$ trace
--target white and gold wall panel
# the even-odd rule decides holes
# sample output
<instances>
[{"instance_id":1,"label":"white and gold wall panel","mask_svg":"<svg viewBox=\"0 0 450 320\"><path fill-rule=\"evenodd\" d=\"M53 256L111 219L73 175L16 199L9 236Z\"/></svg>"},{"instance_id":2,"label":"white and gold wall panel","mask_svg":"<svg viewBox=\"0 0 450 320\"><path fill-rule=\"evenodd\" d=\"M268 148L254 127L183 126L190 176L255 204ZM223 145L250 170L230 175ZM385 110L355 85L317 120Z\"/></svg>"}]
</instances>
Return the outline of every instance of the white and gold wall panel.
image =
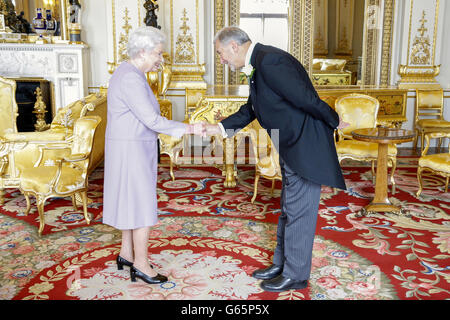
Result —
<instances>
[{"instance_id":1,"label":"white and gold wall panel","mask_svg":"<svg viewBox=\"0 0 450 320\"><path fill-rule=\"evenodd\" d=\"M172 58L172 80L169 89L179 89L183 90L187 88L196 89L206 89L206 83L203 78L205 71L205 50L204 21L205 19L204 0L171 0L165 2L165 8L164 19L166 28L170 33L168 49Z\"/></svg>"},{"instance_id":2,"label":"white and gold wall panel","mask_svg":"<svg viewBox=\"0 0 450 320\"><path fill-rule=\"evenodd\" d=\"M403 34L406 35L403 45L404 49L401 62L398 71L401 77L398 85L402 88L428 88L440 86L435 78L440 73L440 46L442 34L442 25L438 22L443 19L443 10L440 10L442 0L431 0L427 1L413 0L409 0L406 5L404 11L406 17L408 17L404 24Z\"/></svg>"},{"instance_id":3,"label":"white and gold wall panel","mask_svg":"<svg viewBox=\"0 0 450 320\"><path fill-rule=\"evenodd\" d=\"M117 66L124 60L126 59L126 45L129 33L136 28L143 25L143 19L145 16L146 11L143 5L143 0L107 0L107 6L106 8L108 44L107 59L108 71L112 74Z\"/></svg>"}]
</instances>

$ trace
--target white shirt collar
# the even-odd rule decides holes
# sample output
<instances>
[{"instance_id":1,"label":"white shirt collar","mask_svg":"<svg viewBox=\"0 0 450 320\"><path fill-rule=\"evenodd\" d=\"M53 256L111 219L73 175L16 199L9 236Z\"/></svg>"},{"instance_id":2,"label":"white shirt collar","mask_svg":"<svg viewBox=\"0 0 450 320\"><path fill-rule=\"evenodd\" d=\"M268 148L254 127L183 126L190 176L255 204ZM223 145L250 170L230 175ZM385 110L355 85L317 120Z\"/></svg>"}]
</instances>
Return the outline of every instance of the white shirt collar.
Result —
<instances>
[{"instance_id":1,"label":"white shirt collar","mask_svg":"<svg viewBox=\"0 0 450 320\"><path fill-rule=\"evenodd\" d=\"M248 77L250 75L253 69L253 67L251 64L251 58L255 45L255 44L253 41L250 45L246 54L245 60L245 64L241 71L245 73Z\"/></svg>"}]
</instances>

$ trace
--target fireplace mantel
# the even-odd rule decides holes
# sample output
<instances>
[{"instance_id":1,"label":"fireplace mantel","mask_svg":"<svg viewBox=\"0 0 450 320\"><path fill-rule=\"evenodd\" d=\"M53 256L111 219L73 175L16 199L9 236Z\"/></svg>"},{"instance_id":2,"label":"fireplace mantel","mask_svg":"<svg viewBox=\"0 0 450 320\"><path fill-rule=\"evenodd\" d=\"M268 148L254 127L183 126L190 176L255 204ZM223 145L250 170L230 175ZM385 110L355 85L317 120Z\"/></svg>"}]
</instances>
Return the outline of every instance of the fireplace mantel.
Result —
<instances>
[{"instance_id":1,"label":"fireplace mantel","mask_svg":"<svg viewBox=\"0 0 450 320\"><path fill-rule=\"evenodd\" d=\"M0 46L0 75L7 78L43 78L53 83L54 97L53 101L55 110L83 97L88 94L87 77L88 46L84 44L39 44L17 43L2 43Z\"/></svg>"}]
</instances>

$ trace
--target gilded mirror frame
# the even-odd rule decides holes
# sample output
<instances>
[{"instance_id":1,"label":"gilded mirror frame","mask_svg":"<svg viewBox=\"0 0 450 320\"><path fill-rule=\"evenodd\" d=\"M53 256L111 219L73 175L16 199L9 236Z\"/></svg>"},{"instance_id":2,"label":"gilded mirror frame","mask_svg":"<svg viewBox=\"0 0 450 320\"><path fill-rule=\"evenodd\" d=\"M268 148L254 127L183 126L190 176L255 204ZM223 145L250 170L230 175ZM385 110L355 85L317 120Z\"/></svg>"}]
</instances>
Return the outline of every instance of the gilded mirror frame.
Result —
<instances>
[{"instance_id":1,"label":"gilded mirror frame","mask_svg":"<svg viewBox=\"0 0 450 320\"><path fill-rule=\"evenodd\" d=\"M361 81L361 85L372 85L389 86L390 80L392 46L395 0L365 0L365 6L363 46L363 59ZM307 71L311 74L313 51L313 28L314 24L313 11L313 4L314 0L290 0L289 21L290 26L289 45L289 52L299 60L304 66ZM226 16L226 11L228 14L228 25L239 25L239 16L240 0L215 0L214 34L225 26ZM215 54L214 63L215 84L221 85L225 84L225 67L221 65L219 57ZM230 72L228 79L228 84L235 84L239 83L237 72ZM381 51L379 48L378 43L381 36ZM225 7L228 2L228 8ZM378 65L378 57L380 60Z\"/></svg>"}]
</instances>

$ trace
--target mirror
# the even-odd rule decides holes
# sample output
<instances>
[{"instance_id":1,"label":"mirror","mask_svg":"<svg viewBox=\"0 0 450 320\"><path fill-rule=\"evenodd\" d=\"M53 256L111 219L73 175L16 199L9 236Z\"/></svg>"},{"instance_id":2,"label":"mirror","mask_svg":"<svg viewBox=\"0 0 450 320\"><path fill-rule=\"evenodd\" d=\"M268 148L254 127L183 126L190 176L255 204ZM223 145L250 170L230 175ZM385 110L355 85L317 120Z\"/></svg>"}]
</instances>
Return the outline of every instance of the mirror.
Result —
<instances>
[{"instance_id":1,"label":"mirror","mask_svg":"<svg viewBox=\"0 0 450 320\"><path fill-rule=\"evenodd\" d=\"M10 28L13 33L21 33L36 34L33 23L33 19L37 16L37 9L41 7L42 16L45 20L46 16L46 10L50 10L51 16L56 22L56 28L54 32L46 32L54 36L59 36L64 40L68 39L67 36L67 31L66 14L67 0L0 0L0 3L4 8L8 8L7 13L5 15L5 20L10 19ZM12 12L13 9L16 13Z\"/></svg>"},{"instance_id":2,"label":"mirror","mask_svg":"<svg viewBox=\"0 0 450 320\"><path fill-rule=\"evenodd\" d=\"M363 48L364 15L365 9L364 1L352 0L314 0L314 11L312 78L315 85L355 85L361 82L361 76Z\"/></svg>"},{"instance_id":3,"label":"mirror","mask_svg":"<svg viewBox=\"0 0 450 320\"><path fill-rule=\"evenodd\" d=\"M392 45L395 8L395 0L327 0L328 10L326 10L322 7L323 12L329 12L332 10L343 9L343 11L336 14L335 17L343 16L346 21L337 23L335 18L332 26L327 26L327 30L332 31L327 34L340 42L346 39L336 37L337 34L343 34L346 26L350 26L353 22L353 51L352 56L353 62L358 56L358 63L352 62L349 66L352 72L356 71L356 84L363 86L373 86L390 87L391 67ZM313 6L326 1L318 0L304 0ZM314 19L313 34L315 25L323 19L320 15ZM356 43L360 43L362 53L357 49ZM331 19L324 19L328 24L331 23ZM317 13L316 6L312 9ZM352 13L354 18L347 16ZM318 46L316 44L316 54L318 50ZM347 10L343 8L347 5ZM355 4L350 5L351 1ZM353 13L350 11L353 7ZM317 36L314 41L318 40ZM338 30L336 26L340 26ZM311 65L313 60L312 56Z\"/></svg>"}]
</instances>

